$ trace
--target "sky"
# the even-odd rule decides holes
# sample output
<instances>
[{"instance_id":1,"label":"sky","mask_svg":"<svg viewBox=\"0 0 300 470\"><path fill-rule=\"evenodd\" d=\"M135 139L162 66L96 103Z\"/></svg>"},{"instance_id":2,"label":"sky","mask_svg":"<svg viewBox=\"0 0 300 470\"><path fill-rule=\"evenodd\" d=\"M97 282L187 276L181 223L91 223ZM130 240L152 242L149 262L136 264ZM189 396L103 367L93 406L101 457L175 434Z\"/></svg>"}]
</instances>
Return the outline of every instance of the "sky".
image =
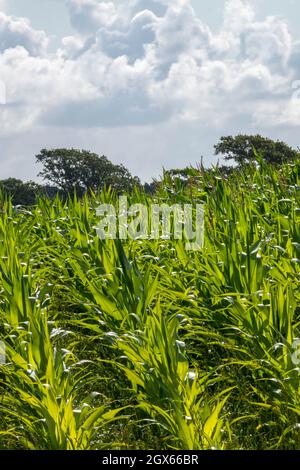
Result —
<instances>
[{"instance_id":1,"label":"sky","mask_svg":"<svg viewBox=\"0 0 300 470\"><path fill-rule=\"evenodd\" d=\"M270 138L283 140L295 147L299 146L300 106L300 31L297 21L300 16L300 2L293 0L168 0L0 0L0 179L15 177L25 180L36 180L39 169L34 161L41 148L81 148L105 155L115 163L122 163L145 182L159 176L163 169L197 164L203 155L205 166L215 164L214 146L222 135L259 133Z\"/></svg>"}]
</instances>

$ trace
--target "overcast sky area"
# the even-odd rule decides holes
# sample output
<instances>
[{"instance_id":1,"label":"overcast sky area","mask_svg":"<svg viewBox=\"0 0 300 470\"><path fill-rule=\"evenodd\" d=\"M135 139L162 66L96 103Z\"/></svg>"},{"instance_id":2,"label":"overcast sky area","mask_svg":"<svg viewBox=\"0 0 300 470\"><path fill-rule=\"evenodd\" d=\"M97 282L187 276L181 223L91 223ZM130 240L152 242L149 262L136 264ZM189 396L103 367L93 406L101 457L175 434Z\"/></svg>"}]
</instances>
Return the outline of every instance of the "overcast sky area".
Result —
<instances>
[{"instance_id":1,"label":"overcast sky area","mask_svg":"<svg viewBox=\"0 0 300 470\"><path fill-rule=\"evenodd\" d=\"M35 179L38 171L34 157L41 148L71 147L90 150L107 156L115 163L122 163L143 180L149 181L162 173L162 168L184 167L199 162L203 154L206 167L217 161L213 147L222 135L250 134L257 133L287 142L294 147L299 146L300 106L300 2L295 0L186 0L117 0L113 1L79 0L0 0L0 180L11 176L26 180Z\"/></svg>"}]
</instances>

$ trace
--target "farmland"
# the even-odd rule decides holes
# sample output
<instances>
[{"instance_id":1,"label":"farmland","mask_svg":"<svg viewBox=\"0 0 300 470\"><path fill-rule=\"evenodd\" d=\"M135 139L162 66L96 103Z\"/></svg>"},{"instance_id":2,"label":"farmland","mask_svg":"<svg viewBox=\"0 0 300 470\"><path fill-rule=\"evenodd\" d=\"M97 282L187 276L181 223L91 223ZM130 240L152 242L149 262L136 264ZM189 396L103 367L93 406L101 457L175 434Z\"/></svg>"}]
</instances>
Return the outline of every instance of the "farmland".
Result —
<instances>
[{"instance_id":1,"label":"farmland","mask_svg":"<svg viewBox=\"0 0 300 470\"><path fill-rule=\"evenodd\" d=\"M205 233L203 249L196 251L187 251L183 240L101 240L96 233L97 220L96 209L100 203L117 204L118 195L107 189L99 194L70 199L65 202L43 198L32 208L13 207L9 200L1 197L0 238L0 337L5 348L5 360L0 366L0 449L7 449L217 449L300 449L300 380L297 347L300 313L300 163L284 164L279 168L260 162L260 166L250 166L225 178L217 169L209 172L194 169L189 184L167 176L154 196L137 191L127 196L130 203L205 204Z\"/></svg>"}]
</instances>

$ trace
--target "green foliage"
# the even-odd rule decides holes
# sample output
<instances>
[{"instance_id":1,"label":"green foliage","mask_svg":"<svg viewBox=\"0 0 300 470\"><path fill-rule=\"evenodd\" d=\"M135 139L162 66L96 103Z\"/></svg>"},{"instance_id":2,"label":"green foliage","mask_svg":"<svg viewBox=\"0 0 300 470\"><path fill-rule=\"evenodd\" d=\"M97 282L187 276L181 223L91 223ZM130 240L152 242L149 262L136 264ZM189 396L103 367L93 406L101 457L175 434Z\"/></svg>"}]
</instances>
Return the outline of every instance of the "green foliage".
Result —
<instances>
[{"instance_id":1,"label":"green foliage","mask_svg":"<svg viewBox=\"0 0 300 470\"><path fill-rule=\"evenodd\" d=\"M35 205L37 196L41 192L41 188L36 183L32 182L23 182L20 180L13 178L8 178L8 179L0 181L0 187L3 193L7 194L7 196L12 198L13 205Z\"/></svg>"},{"instance_id":2,"label":"green foliage","mask_svg":"<svg viewBox=\"0 0 300 470\"><path fill-rule=\"evenodd\" d=\"M108 188L97 195L50 200L43 197L29 210L14 208L9 200L1 199L0 226L0 338L6 345L6 364L0 365L0 448L5 449L272 449L299 449L300 381L299 366L295 361L295 340L300 337L300 161L278 167L269 164L257 155L258 163L226 176L217 167L208 172L197 169L189 170L190 183L166 173L154 196L138 191L128 194L128 203L205 203L205 237L203 250L187 252L181 240L100 240L96 234L96 208L101 203L117 204L118 193Z\"/></svg>"},{"instance_id":3,"label":"green foliage","mask_svg":"<svg viewBox=\"0 0 300 470\"><path fill-rule=\"evenodd\" d=\"M88 190L96 191L105 187L103 186L109 186L118 191L123 191L132 190L134 186L139 184L138 178L132 176L128 170L122 165L115 165L110 162L107 157L98 155L85 150L67 149L53 149L51 150L43 149L36 157L37 162L43 165L43 168L39 175L48 181L52 183L66 194L73 194L75 190L77 195L81 196Z\"/></svg>"},{"instance_id":4,"label":"green foliage","mask_svg":"<svg viewBox=\"0 0 300 470\"><path fill-rule=\"evenodd\" d=\"M255 161L256 157L256 152L267 162L276 164L280 164L298 159L300 156L300 151L292 148L280 140L274 141L268 138L263 137L259 135L238 135L234 137L230 136L222 137L217 145L215 145L215 151L216 155L220 154L225 155L225 160L234 160L237 164L242 165Z\"/></svg>"}]
</instances>

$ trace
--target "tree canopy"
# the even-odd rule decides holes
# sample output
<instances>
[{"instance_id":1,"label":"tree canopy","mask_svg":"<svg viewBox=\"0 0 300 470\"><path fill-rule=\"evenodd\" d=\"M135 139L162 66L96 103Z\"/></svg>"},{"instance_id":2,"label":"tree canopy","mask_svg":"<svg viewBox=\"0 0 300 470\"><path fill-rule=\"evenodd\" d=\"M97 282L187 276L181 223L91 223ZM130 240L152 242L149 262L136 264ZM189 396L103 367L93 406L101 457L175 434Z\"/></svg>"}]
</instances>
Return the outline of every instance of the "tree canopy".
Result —
<instances>
[{"instance_id":1,"label":"tree canopy","mask_svg":"<svg viewBox=\"0 0 300 470\"><path fill-rule=\"evenodd\" d=\"M59 189L68 194L75 192L80 196L89 190L97 191L105 186L109 186L119 192L121 191L132 190L135 185L139 184L139 179L131 175L128 169L121 165L115 165L105 156L100 156L87 150L67 149L42 149L35 159L44 166L39 175L49 182L54 184Z\"/></svg>"},{"instance_id":2,"label":"tree canopy","mask_svg":"<svg viewBox=\"0 0 300 470\"><path fill-rule=\"evenodd\" d=\"M8 178L0 181L0 189L5 194L12 198L12 203L15 205L31 205L35 204L37 195L41 193L42 191L40 186L33 182L24 182L18 179L14 178Z\"/></svg>"},{"instance_id":3,"label":"tree canopy","mask_svg":"<svg viewBox=\"0 0 300 470\"><path fill-rule=\"evenodd\" d=\"M275 141L260 135L241 135L241 134L234 137L230 136L221 137L220 142L215 146L215 154L217 155L221 154L225 156L225 160L234 160L239 165L247 164L255 160L255 151L267 162L276 164L280 164L300 158L300 152L287 145L287 144L279 140Z\"/></svg>"}]
</instances>

